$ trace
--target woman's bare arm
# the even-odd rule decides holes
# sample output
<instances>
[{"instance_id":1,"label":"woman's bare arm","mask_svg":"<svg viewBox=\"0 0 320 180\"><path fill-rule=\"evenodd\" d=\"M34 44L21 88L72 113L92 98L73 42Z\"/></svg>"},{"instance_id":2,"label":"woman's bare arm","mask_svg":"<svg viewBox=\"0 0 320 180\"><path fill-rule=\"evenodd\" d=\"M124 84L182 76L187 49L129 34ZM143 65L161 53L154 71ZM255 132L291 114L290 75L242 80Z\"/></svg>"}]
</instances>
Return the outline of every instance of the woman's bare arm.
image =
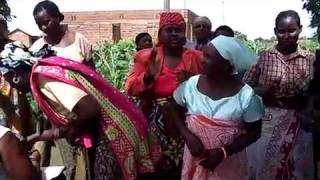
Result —
<instances>
[{"instance_id":1,"label":"woman's bare arm","mask_svg":"<svg viewBox=\"0 0 320 180\"><path fill-rule=\"evenodd\" d=\"M11 180L40 180L41 178L41 173L39 169L33 166L31 162L28 157L27 151L23 148L19 141L15 136L15 135L10 132L9 132L3 136L0 141L0 153L2 162L8 175Z\"/></svg>"}]
</instances>

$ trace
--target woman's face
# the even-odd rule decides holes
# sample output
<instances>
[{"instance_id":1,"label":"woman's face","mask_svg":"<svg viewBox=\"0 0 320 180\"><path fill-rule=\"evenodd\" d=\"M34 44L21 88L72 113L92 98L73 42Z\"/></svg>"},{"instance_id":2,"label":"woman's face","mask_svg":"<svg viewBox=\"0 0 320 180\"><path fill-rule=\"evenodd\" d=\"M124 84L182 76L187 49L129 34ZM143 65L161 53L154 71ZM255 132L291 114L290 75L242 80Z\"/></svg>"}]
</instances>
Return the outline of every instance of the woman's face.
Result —
<instances>
[{"instance_id":1,"label":"woman's face","mask_svg":"<svg viewBox=\"0 0 320 180\"><path fill-rule=\"evenodd\" d=\"M43 10L34 16L34 17L37 24L40 30L44 32L46 34L53 35L58 34L60 26L60 18L58 17L54 17L49 14L46 10Z\"/></svg>"},{"instance_id":2,"label":"woman's face","mask_svg":"<svg viewBox=\"0 0 320 180\"><path fill-rule=\"evenodd\" d=\"M203 56L202 60L203 72L204 74L211 78L219 77L226 74L231 74L231 67L228 61L227 61L223 58L212 44L209 44L202 48Z\"/></svg>"},{"instance_id":3,"label":"woman's face","mask_svg":"<svg viewBox=\"0 0 320 180\"><path fill-rule=\"evenodd\" d=\"M202 21L199 20L194 23L193 28L194 34L197 40L208 40L211 34L211 30L209 25L206 22Z\"/></svg>"},{"instance_id":4,"label":"woman's face","mask_svg":"<svg viewBox=\"0 0 320 180\"><path fill-rule=\"evenodd\" d=\"M275 34L277 37L279 45L286 46L291 47L289 46L294 46L296 45L299 38L299 34L301 33L302 27L300 26L295 18L288 16L289 17L282 18L277 24L275 30Z\"/></svg>"},{"instance_id":5,"label":"woman's face","mask_svg":"<svg viewBox=\"0 0 320 180\"><path fill-rule=\"evenodd\" d=\"M177 48L182 48L186 42L185 31L184 29L179 26L173 26L169 25L163 27L160 32L160 40L164 45L165 46L176 49Z\"/></svg>"},{"instance_id":6,"label":"woman's face","mask_svg":"<svg viewBox=\"0 0 320 180\"><path fill-rule=\"evenodd\" d=\"M141 49L152 48L153 46L152 37L148 35L147 35L143 37L142 37L138 43L138 48Z\"/></svg>"}]
</instances>

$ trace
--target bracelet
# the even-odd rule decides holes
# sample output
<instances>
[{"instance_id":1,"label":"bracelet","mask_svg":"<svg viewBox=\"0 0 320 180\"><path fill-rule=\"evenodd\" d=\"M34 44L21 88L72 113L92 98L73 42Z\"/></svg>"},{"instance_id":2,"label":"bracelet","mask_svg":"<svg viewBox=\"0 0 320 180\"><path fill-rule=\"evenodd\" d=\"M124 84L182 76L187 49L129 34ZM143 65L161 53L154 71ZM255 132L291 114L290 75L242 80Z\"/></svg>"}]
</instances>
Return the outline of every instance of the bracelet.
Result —
<instances>
[{"instance_id":1,"label":"bracelet","mask_svg":"<svg viewBox=\"0 0 320 180\"><path fill-rule=\"evenodd\" d=\"M224 147L219 148L222 150L224 157L225 160L227 157L227 153Z\"/></svg>"}]
</instances>

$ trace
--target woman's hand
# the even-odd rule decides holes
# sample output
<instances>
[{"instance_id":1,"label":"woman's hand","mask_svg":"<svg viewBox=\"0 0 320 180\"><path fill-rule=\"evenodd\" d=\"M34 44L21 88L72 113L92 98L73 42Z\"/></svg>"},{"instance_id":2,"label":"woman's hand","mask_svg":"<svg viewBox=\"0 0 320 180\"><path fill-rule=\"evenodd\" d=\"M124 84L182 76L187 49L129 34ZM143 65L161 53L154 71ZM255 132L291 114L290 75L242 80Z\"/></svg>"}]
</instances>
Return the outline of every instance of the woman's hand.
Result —
<instances>
[{"instance_id":1,"label":"woman's hand","mask_svg":"<svg viewBox=\"0 0 320 180\"><path fill-rule=\"evenodd\" d=\"M224 158L224 154L222 150L223 149L217 148L215 149L209 150L208 153L207 158L206 158L200 162L200 165L207 169L211 170L209 171L214 171L219 164L221 163Z\"/></svg>"},{"instance_id":2,"label":"woman's hand","mask_svg":"<svg viewBox=\"0 0 320 180\"><path fill-rule=\"evenodd\" d=\"M311 132L313 128L314 124L314 120L317 119L317 114L319 114L319 110L318 112L314 107L314 100L316 100L312 97L305 97L309 99L308 100L307 103L304 108L296 113L297 117L300 122L301 128L306 131L309 132Z\"/></svg>"},{"instance_id":3,"label":"woman's hand","mask_svg":"<svg viewBox=\"0 0 320 180\"><path fill-rule=\"evenodd\" d=\"M22 141L22 144L28 149L30 149L34 144L35 143L39 141L50 141L65 137L69 129L67 128L59 127L61 128L54 128L47 130L43 131L42 134L35 134L31 136L30 136L25 140Z\"/></svg>"},{"instance_id":4,"label":"woman's hand","mask_svg":"<svg viewBox=\"0 0 320 180\"><path fill-rule=\"evenodd\" d=\"M29 152L29 158L35 168L36 167L38 169L40 169L40 165L41 157L40 152L37 150L33 150Z\"/></svg>"},{"instance_id":5,"label":"woman's hand","mask_svg":"<svg viewBox=\"0 0 320 180\"><path fill-rule=\"evenodd\" d=\"M186 126L185 122L185 118L184 114L182 117L182 112L183 114L187 111L186 110L185 108L178 105L177 103L173 102L172 104L164 106L163 108L164 116L167 116L171 118L165 118L170 120L175 123L175 128L177 129L173 129L171 130L175 131L181 135L185 141L188 148L193 157L198 157L203 156L205 151L204 147L200 139L191 132Z\"/></svg>"},{"instance_id":6,"label":"woman's hand","mask_svg":"<svg viewBox=\"0 0 320 180\"><path fill-rule=\"evenodd\" d=\"M66 133L66 138L67 142L71 144L71 145L75 145L76 143L77 138L81 137L80 136L80 133L78 133L82 131L81 130L74 127L70 127Z\"/></svg>"},{"instance_id":7,"label":"woman's hand","mask_svg":"<svg viewBox=\"0 0 320 180\"><path fill-rule=\"evenodd\" d=\"M313 118L312 116L313 112L311 112L299 111L301 112L297 112L297 117L300 122L301 128L306 131L308 132L312 132L313 122Z\"/></svg>"},{"instance_id":8,"label":"woman's hand","mask_svg":"<svg viewBox=\"0 0 320 180\"><path fill-rule=\"evenodd\" d=\"M151 55L150 55L148 68L144 78L144 80L146 83L147 84L151 84L154 80L155 76L159 73L160 69L160 61L157 56L157 53L156 48L153 48L151 52Z\"/></svg>"},{"instance_id":9,"label":"woman's hand","mask_svg":"<svg viewBox=\"0 0 320 180\"><path fill-rule=\"evenodd\" d=\"M196 157L200 157L204 155L205 151L204 147L200 139L196 136L191 133L189 133L185 139L186 141L187 146L189 150L192 155L192 156Z\"/></svg>"},{"instance_id":10,"label":"woman's hand","mask_svg":"<svg viewBox=\"0 0 320 180\"><path fill-rule=\"evenodd\" d=\"M301 128L306 131L309 132L311 132L315 126L315 121L319 119L320 115L320 111L315 108L315 102L320 100L315 96L309 95L305 97L307 100L307 102L305 106L301 110L297 112L297 117L300 122Z\"/></svg>"}]
</instances>

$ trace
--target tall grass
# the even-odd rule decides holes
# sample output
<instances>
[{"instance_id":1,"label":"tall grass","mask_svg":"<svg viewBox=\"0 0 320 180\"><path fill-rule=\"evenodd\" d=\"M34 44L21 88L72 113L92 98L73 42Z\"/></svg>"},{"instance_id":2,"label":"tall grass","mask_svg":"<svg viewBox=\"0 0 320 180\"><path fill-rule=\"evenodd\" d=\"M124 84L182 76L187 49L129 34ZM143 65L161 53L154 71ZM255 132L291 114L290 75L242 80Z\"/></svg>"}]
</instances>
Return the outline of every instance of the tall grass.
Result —
<instances>
[{"instance_id":1,"label":"tall grass","mask_svg":"<svg viewBox=\"0 0 320 180\"><path fill-rule=\"evenodd\" d=\"M117 88L121 90L124 90L124 85L130 66L135 50L135 46L133 41L122 40L117 43L113 43L105 41L98 44L95 49L94 60L97 71L103 75L107 79ZM242 38L236 37L241 41L257 54L263 50L268 49L272 47L276 44L276 41L257 40L253 41ZM301 48L310 52L315 52L315 50L319 48L319 43L311 40L304 39L299 40L299 44Z\"/></svg>"},{"instance_id":2,"label":"tall grass","mask_svg":"<svg viewBox=\"0 0 320 180\"><path fill-rule=\"evenodd\" d=\"M118 89L123 90L124 88L124 83L126 79L128 72L130 68L130 63L133 58L133 55L135 51L135 46L133 42L134 41L122 40L117 43L113 43L105 41L100 43L96 46L94 56L95 66L98 72L102 74L111 83Z\"/></svg>"}]
</instances>

